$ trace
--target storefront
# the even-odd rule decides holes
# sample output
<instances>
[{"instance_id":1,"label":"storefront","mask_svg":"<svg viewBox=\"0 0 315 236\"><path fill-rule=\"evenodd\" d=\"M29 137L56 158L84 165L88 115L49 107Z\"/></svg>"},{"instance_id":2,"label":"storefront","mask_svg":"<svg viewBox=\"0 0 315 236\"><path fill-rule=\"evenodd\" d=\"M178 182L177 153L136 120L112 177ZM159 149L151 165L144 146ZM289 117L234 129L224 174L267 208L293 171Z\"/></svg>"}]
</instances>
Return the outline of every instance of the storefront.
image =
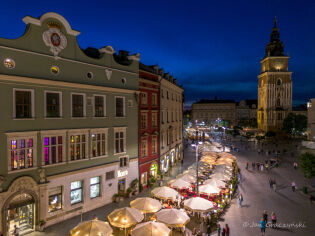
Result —
<instances>
[{"instance_id":1,"label":"storefront","mask_svg":"<svg viewBox=\"0 0 315 236\"><path fill-rule=\"evenodd\" d=\"M153 163L150 168L150 176L153 176L155 179L157 177L157 173L158 167L156 163Z\"/></svg>"},{"instance_id":2,"label":"storefront","mask_svg":"<svg viewBox=\"0 0 315 236\"><path fill-rule=\"evenodd\" d=\"M4 233L4 235L13 235L14 226L18 227L20 235L26 234L31 232L35 230L35 225L37 224L39 216L38 199L38 187L35 181L30 177L21 177L14 181L11 185L8 191L2 195L3 202L0 202L0 205L2 205L1 212L2 217L1 218L2 225L1 226L0 231Z\"/></svg>"},{"instance_id":3,"label":"storefront","mask_svg":"<svg viewBox=\"0 0 315 236\"><path fill-rule=\"evenodd\" d=\"M8 229L11 235L14 230L15 225L19 228L20 232L20 234L30 232L34 230L35 223L34 220L35 202L31 195L27 194L19 194L12 199L7 210L7 219Z\"/></svg>"}]
</instances>

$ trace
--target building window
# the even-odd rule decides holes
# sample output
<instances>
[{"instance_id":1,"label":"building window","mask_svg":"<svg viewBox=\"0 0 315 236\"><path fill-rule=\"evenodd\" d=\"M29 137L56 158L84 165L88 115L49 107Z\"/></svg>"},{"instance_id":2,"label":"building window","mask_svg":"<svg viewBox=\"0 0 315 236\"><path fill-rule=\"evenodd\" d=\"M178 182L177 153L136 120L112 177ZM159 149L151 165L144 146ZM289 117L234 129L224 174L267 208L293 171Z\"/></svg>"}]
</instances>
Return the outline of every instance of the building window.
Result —
<instances>
[{"instance_id":1,"label":"building window","mask_svg":"<svg viewBox=\"0 0 315 236\"><path fill-rule=\"evenodd\" d=\"M277 85L280 86L281 86L282 82L280 78L278 78L277 81Z\"/></svg>"},{"instance_id":2,"label":"building window","mask_svg":"<svg viewBox=\"0 0 315 236\"><path fill-rule=\"evenodd\" d=\"M125 98L123 97L115 97L116 109L116 117L124 117L125 115Z\"/></svg>"},{"instance_id":3,"label":"building window","mask_svg":"<svg viewBox=\"0 0 315 236\"><path fill-rule=\"evenodd\" d=\"M119 129L114 128L115 140L115 145L114 150L116 155L118 153L122 153L126 152L125 142L126 136L126 131L125 127L124 129L119 128Z\"/></svg>"},{"instance_id":4,"label":"building window","mask_svg":"<svg viewBox=\"0 0 315 236\"><path fill-rule=\"evenodd\" d=\"M169 99L169 92L167 90L166 94L167 92L167 99Z\"/></svg>"},{"instance_id":5,"label":"building window","mask_svg":"<svg viewBox=\"0 0 315 236\"><path fill-rule=\"evenodd\" d=\"M85 117L85 95L83 94L72 94L72 117Z\"/></svg>"},{"instance_id":6,"label":"building window","mask_svg":"<svg viewBox=\"0 0 315 236\"><path fill-rule=\"evenodd\" d=\"M141 141L141 155L142 157L146 157L148 152L147 153L148 144L147 146L147 141L148 140L144 139L142 140Z\"/></svg>"},{"instance_id":7,"label":"building window","mask_svg":"<svg viewBox=\"0 0 315 236\"><path fill-rule=\"evenodd\" d=\"M152 106L157 106L157 94L153 93L152 94Z\"/></svg>"},{"instance_id":8,"label":"building window","mask_svg":"<svg viewBox=\"0 0 315 236\"><path fill-rule=\"evenodd\" d=\"M164 98L164 92L162 88L161 91L161 97Z\"/></svg>"},{"instance_id":9,"label":"building window","mask_svg":"<svg viewBox=\"0 0 315 236\"><path fill-rule=\"evenodd\" d=\"M78 203L83 202L83 190L82 181L74 181L76 182L71 182L71 204L75 204Z\"/></svg>"},{"instance_id":10,"label":"building window","mask_svg":"<svg viewBox=\"0 0 315 236\"><path fill-rule=\"evenodd\" d=\"M14 102L15 100L14 109L14 118L20 119L27 118L33 118L34 116L34 90L14 89Z\"/></svg>"},{"instance_id":11,"label":"building window","mask_svg":"<svg viewBox=\"0 0 315 236\"><path fill-rule=\"evenodd\" d=\"M45 109L46 115L44 115L48 118L54 118L63 116L61 114L62 111L61 106L61 92L51 92L45 91Z\"/></svg>"},{"instance_id":12,"label":"building window","mask_svg":"<svg viewBox=\"0 0 315 236\"><path fill-rule=\"evenodd\" d=\"M36 137L26 137L24 138L16 138L9 139L9 144L10 162L9 169L10 171L22 169L32 168L35 163L36 165L36 161L34 159L34 151L36 147L35 142Z\"/></svg>"},{"instance_id":13,"label":"building window","mask_svg":"<svg viewBox=\"0 0 315 236\"><path fill-rule=\"evenodd\" d=\"M277 98L277 105L279 108L281 104L280 103L280 98Z\"/></svg>"},{"instance_id":14,"label":"building window","mask_svg":"<svg viewBox=\"0 0 315 236\"><path fill-rule=\"evenodd\" d=\"M164 147L164 133L161 133L161 144L163 150Z\"/></svg>"},{"instance_id":15,"label":"building window","mask_svg":"<svg viewBox=\"0 0 315 236\"><path fill-rule=\"evenodd\" d=\"M147 105L147 93L143 92L141 94L141 104L143 105Z\"/></svg>"},{"instance_id":16,"label":"building window","mask_svg":"<svg viewBox=\"0 0 315 236\"><path fill-rule=\"evenodd\" d=\"M143 112L142 114L141 112L141 129L146 129L147 127L147 113Z\"/></svg>"},{"instance_id":17,"label":"building window","mask_svg":"<svg viewBox=\"0 0 315 236\"><path fill-rule=\"evenodd\" d=\"M62 209L62 186L57 187L53 188L52 187L49 191L48 204L48 212L53 212Z\"/></svg>"},{"instance_id":18,"label":"building window","mask_svg":"<svg viewBox=\"0 0 315 236\"><path fill-rule=\"evenodd\" d=\"M141 174L141 184L143 185L147 185L147 172L145 172Z\"/></svg>"},{"instance_id":19,"label":"building window","mask_svg":"<svg viewBox=\"0 0 315 236\"><path fill-rule=\"evenodd\" d=\"M152 154L156 154L157 152L157 138L158 137L154 136L152 138Z\"/></svg>"},{"instance_id":20,"label":"building window","mask_svg":"<svg viewBox=\"0 0 315 236\"><path fill-rule=\"evenodd\" d=\"M86 149L87 139L86 141L87 135L85 134L75 134L71 135L71 133L69 137L70 149L70 160L72 161L77 160L86 159L86 155L87 147Z\"/></svg>"},{"instance_id":21,"label":"building window","mask_svg":"<svg viewBox=\"0 0 315 236\"><path fill-rule=\"evenodd\" d=\"M97 117L105 117L106 115L106 100L105 96L99 95L94 95L94 116Z\"/></svg>"},{"instance_id":22,"label":"building window","mask_svg":"<svg viewBox=\"0 0 315 236\"><path fill-rule=\"evenodd\" d=\"M109 180L116 178L115 177L115 171L114 170L112 171L106 172L106 178L104 179Z\"/></svg>"},{"instance_id":23,"label":"building window","mask_svg":"<svg viewBox=\"0 0 315 236\"><path fill-rule=\"evenodd\" d=\"M63 151L64 137L62 136L44 136L43 139L43 152L44 160L43 164L46 165L59 163L63 162Z\"/></svg>"},{"instance_id":24,"label":"building window","mask_svg":"<svg viewBox=\"0 0 315 236\"><path fill-rule=\"evenodd\" d=\"M128 165L128 157L121 157L120 160L120 168L125 167L129 166Z\"/></svg>"},{"instance_id":25,"label":"building window","mask_svg":"<svg viewBox=\"0 0 315 236\"><path fill-rule=\"evenodd\" d=\"M90 198L92 199L100 196L100 178L99 176L97 177L90 178Z\"/></svg>"},{"instance_id":26,"label":"building window","mask_svg":"<svg viewBox=\"0 0 315 236\"><path fill-rule=\"evenodd\" d=\"M157 114L158 113L154 112L152 114L152 127L157 127Z\"/></svg>"},{"instance_id":27,"label":"building window","mask_svg":"<svg viewBox=\"0 0 315 236\"><path fill-rule=\"evenodd\" d=\"M106 130L100 131L91 131L91 152L92 152L91 156L94 157L104 156L107 155L107 128Z\"/></svg>"},{"instance_id":28,"label":"building window","mask_svg":"<svg viewBox=\"0 0 315 236\"><path fill-rule=\"evenodd\" d=\"M169 123L169 112L167 110L167 123Z\"/></svg>"}]
</instances>

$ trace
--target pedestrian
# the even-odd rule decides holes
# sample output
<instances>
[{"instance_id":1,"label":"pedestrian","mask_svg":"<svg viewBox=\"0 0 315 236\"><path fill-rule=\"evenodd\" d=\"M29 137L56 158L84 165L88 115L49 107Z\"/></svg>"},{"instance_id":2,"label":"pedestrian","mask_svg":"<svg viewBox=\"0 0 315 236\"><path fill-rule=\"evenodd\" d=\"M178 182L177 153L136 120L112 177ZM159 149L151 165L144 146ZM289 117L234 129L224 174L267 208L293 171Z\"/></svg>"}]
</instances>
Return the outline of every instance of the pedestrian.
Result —
<instances>
[{"instance_id":1,"label":"pedestrian","mask_svg":"<svg viewBox=\"0 0 315 236\"><path fill-rule=\"evenodd\" d=\"M297 169L298 164L296 162L295 161L293 165L293 166L296 171Z\"/></svg>"},{"instance_id":2,"label":"pedestrian","mask_svg":"<svg viewBox=\"0 0 315 236\"><path fill-rule=\"evenodd\" d=\"M266 225L268 222L268 214L266 210L264 210L263 217L263 219Z\"/></svg>"},{"instance_id":3,"label":"pedestrian","mask_svg":"<svg viewBox=\"0 0 315 236\"><path fill-rule=\"evenodd\" d=\"M222 231L222 236L226 236L226 229L224 227Z\"/></svg>"},{"instance_id":4,"label":"pedestrian","mask_svg":"<svg viewBox=\"0 0 315 236\"><path fill-rule=\"evenodd\" d=\"M221 236L221 227L219 223L217 226L218 227L217 230L218 236ZM210 226L210 225L209 224L209 226ZM210 229L210 231L211 231L211 230ZM210 235L210 234L209 233L209 235Z\"/></svg>"},{"instance_id":5,"label":"pedestrian","mask_svg":"<svg viewBox=\"0 0 315 236\"><path fill-rule=\"evenodd\" d=\"M242 206L243 198L242 194L240 194L238 199L239 207L240 209Z\"/></svg>"},{"instance_id":6,"label":"pedestrian","mask_svg":"<svg viewBox=\"0 0 315 236\"><path fill-rule=\"evenodd\" d=\"M257 162L256 164L257 168L258 171L260 167L260 166L261 165Z\"/></svg>"},{"instance_id":7,"label":"pedestrian","mask_svg":"<svg viewBox=\"0 0 315 236\"><path fill-rule=\"evenodd\" d=\"M273 186L273 182L271 178L269 178L269 180L270 190Z\"/></svg>"},{"instance_id":8,"label":"pedestrian","mask_svg":"<svg viewBox=\"0 0 315 236\"><path fill-rule=\"evenodd\" d=\"M275 193L276 191L276 182L277 181L273 180L273 185L272 186Z\"/></svg>"},{"instance_id":9,"label":"pedestrian","mask_svg":"<svg viewBox=\"0 0 315 236\"><path fill-rule=\"evenodd\" d=\"M226 236L229 236L230 234L230 229L228 225L229 224L226 224L225 228L226 234Z\"/></svg>"},{"instance_id":10,"label":"pedestrian","mask_svg":"<svg viewBox=\"0 0 315 236\"><path fill-rule=\"evenodd\" d=\"M261 233L261 235L264 236L265 235L266 225L266 224L263 218L260 220L260 227L262 235Z\"/></svg>"},{"instance_id":11,"label":"pedestrian","mask_svg":"<svg viewBox=\"0 0 315 236\"><path fill-rule=\"evenodd\" d=\"M296 189L296 184L294 180L291 184L292 190L294 193Z\"/></svg>"},{"instance_id":12,"label":"pedestrian","mask_svg":"<svg viewBox=\"0 0 315 236\"><path fill-rule=\"evenodd\" d=\"M247 161L246 166L246 170L248 170L249 163Z\"/></svg>"},{"instance_id":13,"label":"pedestrian","mask_svg":"<svg viewBox=\"0 0 315 236\"><path fill-rule=\"evenodd\" d=\"M196 236L197 234L197 230L194 226L192 233L193 236Z\"/></svg>"},{"instance_id":14,"label":"pedestrian","mask_svg":"<svg viewBox=\"0 0 315 236\"><path fill-rule=\"evenodd\" d=\"M15 225L14 224L14 228L13 235L15 236L19 236L19 228Z\"/></svg>"},{"instance_id":15,"label":"pedestrian","mask_svg":"<svg viewBox=\"0 0 315 236\"><path fill-rule=\"evenodd\" d=\"M310 200L311 205L314 200L315 202L315 197L312 195L311 194L309 198Z\"/></svg>"},{"instance_id":16,"label":"pedestrian","mask_svg":"<svg viewBox=\"0 0 315 236\"><path fill-rule=\"evenodd\" d=\"M260 170L263 171L264 170L264 166L261 162L260 166Z\"/></svg>"},{"instance_id":17,"label":"pedestrian","mask_svg":"<svg viewBox=\"0 0 315 236\"><path fill-rule=\"evenodd\" d=\"M255 162L252 162L252 169L255 170Z\"/></svg>"},{"instance_id":18,"label":"pedestrian","mask_svg":"<svg viewBox=\"0 0 315 236\"><path fill-rule=\"evenodd\" d=\"M276 216L274 212L272 212L271 216L272 224L272 228L276 228L276 224L277 220Z\"/></svg>"}]
</instances>

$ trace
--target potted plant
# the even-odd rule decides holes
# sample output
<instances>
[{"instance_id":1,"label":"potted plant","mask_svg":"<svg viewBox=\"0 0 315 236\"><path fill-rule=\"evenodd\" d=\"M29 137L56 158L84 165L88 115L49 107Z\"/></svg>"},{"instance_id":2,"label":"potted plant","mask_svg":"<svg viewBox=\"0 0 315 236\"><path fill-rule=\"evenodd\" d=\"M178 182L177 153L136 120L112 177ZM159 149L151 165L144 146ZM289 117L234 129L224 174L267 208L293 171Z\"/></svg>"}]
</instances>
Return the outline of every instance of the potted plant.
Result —
<instances>
[{"instance_id":1,"label":"potted plant","mask_svg":"<svg viewBox=\"0 0 315 236\"><path fill-rule=\"evenodd\" d=\"M127 197L131 198L132 192L133 191L132 188L129 187L127 190Z\"/></svg>"},{"instance_id":2,"label":"potted plant","mask_svg":"<svg viewBox=\"0 0 315 236\"><path fill-rule=\"evenodd\" d=\"M119 198L119 194L117 193L113 195L113 202L118 202Z\"/></svg>"},{"instance_id":3,"label":"potted plant","mask_svg":"<svg viewBox=\"0 0 315 236\"><path fill-rule=\"evenodd\" d=\"M39 220L38 224L39 228L39 231L42 232L44 231L44 226L46 223L46 221L44 220Z\"/></svg>"},{"instance_id":4,"label":"potted plant","mask_svg":"<svg viewBox=\"0 0 315 236\"><path fill-rule=\"evenodd\" d=\"M141 193L143 189L143 185L141 183L139 186L139 190Z\"/></svg>"}]
</instances>

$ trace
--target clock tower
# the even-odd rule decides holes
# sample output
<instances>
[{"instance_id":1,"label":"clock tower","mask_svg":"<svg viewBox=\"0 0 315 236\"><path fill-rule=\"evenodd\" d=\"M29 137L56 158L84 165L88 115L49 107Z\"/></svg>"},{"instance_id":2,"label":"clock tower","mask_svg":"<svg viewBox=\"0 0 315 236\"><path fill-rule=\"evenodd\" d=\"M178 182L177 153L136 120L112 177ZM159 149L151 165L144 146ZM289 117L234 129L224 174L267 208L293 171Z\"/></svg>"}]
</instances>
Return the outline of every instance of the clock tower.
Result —
<instances>
[{"instance_id":1,"label":"clock tower","mask_svg":"<svg viewBox=\"0 0 315 236\"><path fill-rule=\"evenodd\" d=\"M292 109L292 82L291 78L292 72L288 72L288 62L289 56L284 55L284 47L283 43L280 39L280 35L277 26L277 21L275 17L274 26L270 37L270 41L267 45L265 51L265 57L260 61L261 65L261 72L258 78L258 112L257 117L258 129L265 132L270 131L278 131L282 129L283 120Z\"/></svg>"}]
</instances>

